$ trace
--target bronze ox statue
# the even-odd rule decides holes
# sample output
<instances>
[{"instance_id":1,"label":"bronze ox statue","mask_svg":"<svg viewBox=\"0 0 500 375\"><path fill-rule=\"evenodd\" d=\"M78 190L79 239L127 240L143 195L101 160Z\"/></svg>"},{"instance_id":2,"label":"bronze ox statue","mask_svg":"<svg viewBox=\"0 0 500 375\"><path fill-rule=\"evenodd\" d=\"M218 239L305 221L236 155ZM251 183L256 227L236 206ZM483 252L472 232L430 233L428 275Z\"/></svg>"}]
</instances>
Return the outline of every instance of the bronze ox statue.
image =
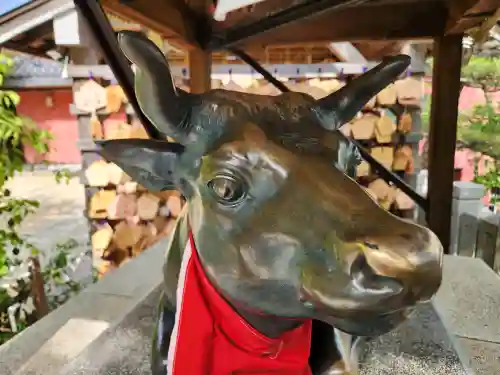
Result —
<instances>
[{"instance_id":1,"label":"bronze ox statue","mask_svg":"<svg viewBox=\"0 0 500 375\"><path fill-rule=\"evenodd\" d=\"M187 203L172 235L165 259L163 292L153 347L153 373L175 375L285 374L289 375L342 373L338 360L350 350L342 341L342 332L355 336L371 336L386 333L405 320L416 304L428 301L436 292L441 283L442 247L436 235L428 229L395 216L380 207L353 179L360 158L356 148L338 129L356 115L369 100L406 70L410 58L403 55L390 57L341 89L319 100L303 93L287 93L271 97L216 89L197 95L187 93L175 87L168 64L161 51L141 33L123 32L118 35L120 49L136 67L135 80L136 97L145 115L164 134L178 143L140 139L100 141L101 153L149 190L180 189ZM225 356L220 353L223 347L230 351Z\"/></svg>"}]
</instances>

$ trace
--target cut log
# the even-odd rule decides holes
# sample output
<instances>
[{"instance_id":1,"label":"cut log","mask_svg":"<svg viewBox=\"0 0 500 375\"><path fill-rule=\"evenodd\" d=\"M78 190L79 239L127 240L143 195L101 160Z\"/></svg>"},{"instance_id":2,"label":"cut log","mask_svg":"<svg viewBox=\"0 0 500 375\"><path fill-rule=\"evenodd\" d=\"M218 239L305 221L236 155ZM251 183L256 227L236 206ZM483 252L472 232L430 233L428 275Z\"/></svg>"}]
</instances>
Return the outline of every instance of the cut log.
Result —
<instances>
[{"instance_id":1,"label":"cut log","mask_svg":"<svg viewBox=\"0 0 500 375\"><path fill-rule=\"evenodd\" d=\"M375 131L375 136L378 143L391 143L393 134L396 130L396 126L390 117L382 115L376 122Z\"/></svg>"},{"instance_id":2,"label":"cut log","mask_svg":"<svg viewBox=\"0 0 500 375\"><path fill-rule=\"evenodd\" d=\"M120 193L129 194L133 194L137 192L137 186L138 186L137 182L131 181L129 181L119 185L117 187L117 192Z\"/></svg>"},{"instance_id":3,"label":"cut log","mask_svg":"<svg viewBox=\"0 0 500 375\"><path fill-rule=\"evenodd\" d=\"M150 247L151 246L157 241L157 237L159 232L155 225L152 223L148 223L145 225L143 225L143 236L142 240L143 244L141 251Z\"/></svg>"},{"instance_id":4,"label":"cut log","mask_svg":"<svg viewBox=\"0 0 500 375\"><path fill-rule=\"evenodd\" d=\"M321 88L317 86L313 86L309 84L306 82L303 82L299 83L288 83L287 85L290 89L291 91L295 92L299 92L307 94L311 96L315 99L320 99L326 96L327 92Z\"/></svg>"},{"instance_id":5,"label":"cut log","mask_svg":"<svg viewBox=\"0 0 500 375\"><path fill-rule=\"evenodd\" d=\"M124 184L131 181L131 178L117 165L113 163L108 163L108 171L109 181L111 184L118 185Z\"/></svg>"},{"instance_id":6,"label":"cut log","mask_svg":"<svg viewBox=\"0 0 500 375\"><path fill-rule=\"evenodd\" d=\"M368 188L376 197L378 201L382 201L388 198L392 193L391 188L385 181L381 179L377 179L369 184Z\"/></svg>"},{"instance_id":7,"label":"cut log","mask_svg":"<svg viewBox=\"0 0 500 375\"><path fill-rule=\"evenodd\" d=\"M357 177L368 176L370 173L370 166L367 162L363 160L356 168L356 175Z\"/></svg>"},{"instance_id":8,"label":"cut log","mask_svg":"<svg viewBox=\"0 0 500 375\"><path fill-rule=\"evenodd\" d=\"M322 89L328 93L332 93L338 90L344 86L346 84L336 79L329 79L327 80L320 80L318 87L322 88Z\"/></svg>"},{"instance_id":9,"label":"cut log","mask_svg":"<svg viewBox=\"0 0 500 375\"><path fill-rule=\"evenodd\" d=\"M103 160L97 160L90 165L85 171L85 177L88 185L94 187L104 187L109 185L108 163Z\"/></svg>"},{"instance_id":10,"label":"cut log","mask_svg":"<svg viewBox=\"0 0 500 375\"><path fill-rule=\"evenodd\" d=\"M104 137L103 127L97 116L93 115L90 120L90 130L92 138L92 139L97 140L102 140Z\"/></svg>"},{"instance_id":11,"label":"cut log","mask_svg":"<svg viewBox=\"0 0 500 375\"><path fill-rule=\"evenodd\" d=\"M180 195L180 193L176 190L163 190L165 191L157 192L151 192L151 193L159 198L163 201L166 202L170 196L175 195Z\"/></svg>"},{"instance_id":12,"label":"cut log","mask_svg":"<svg viewBox=\"0 0 500 375\"><path fill-rule=\"evenodd\" d=\"M389 210L392 206L395 200L397 190L395 187L391 186L387 192L387 196L378 202L381 207L387 210Z\"/></svg>"},{"instance_id":13,"label":"cut log","mask_svg":"<svg viewBox=\"0 0 500 375\"><path fill-rule=\"evenodd\" d=\"M125 97L125 93L120 85L111 85L106 88L107 100L106 111L109 113L115 113L120 111L124 102Z\"/></svg>"},{"instance_id":14,"label":"cut log","mask_svg":"<svg viewBox=\"0 0 500 375\"><path fill-rule=\"evenodd\" d=\"M370 139L374 136L375 128L376 121L378 120L378 116L371 114L365 114L365 115L352 121L350 126L352 135L355 139L364 140Z\"/></svg>"},{"instance_id":15,"label":"cut log","mask_svg":"<svg viewBox=\"0 0 500 375\"><path fill-rule=\"evenodd\" d=\"M374 147L371 151L371 155L384 166L388 169L392 167L394 155L394 151L392 147Z\"/></svg>"},{"instance_id":16,"label":"cut log","mask_svg":"<svg viewBox=\"0 0 500 375\"><path fill-rule=\"evenodd\" d=\"M105 219L108 214L108 208L113 201L116 197L116 191L112 190L100 190L91 197L89 205L88 213L88 217L92 219Z\"/></svg>"},{"instance_id":17,"label":"cut log","mask_svg":"<svg viewBox=\"0 0 500 375\"><path fill-rule=\"evenodd\" d=\"M424 93L424 84L423 80L417 79L413 77L408 77L401 80L396 81L395 85L397 93L398 102L403 105L419 106L423 97Z\"/></svg>"},{"instance_id":18,"label":"cut log","mask_svg":"<svg viewBox=\"0 0 500 375\"><path fill-rule=\"evenodd\" d=\"M167 225L170 219L164 216L158 216L153 220L153 224L156 228L158 234L162 233Z\"/></svg>"},{"instance_id":19,"label":"cut log","mask_svg":"<svg viewBox=\"0 0 500 375\"><path fill-rule=\"evenodd\" d=\"M412 117L410 113L406 112L401 115L401 116L399 120L397 128L402 133L410 133L412 130L413 125L412 122Z\"/></svg>"},{"instance_id":20,"label":"cut log","mask_svg":"<svg viewBox=\"0 0 500 375\"><path fill-rule=\"evenodd\" d=\"M163 217L169 217L171 215L169 207L166 205L162 205L164 206L161 206L158 212L158 216Z\"/></svg>"},{"instance_id":21,"label":"cut log","mask_svg":"<svg viewBox=\"0 0 500 375\"><path fill-rule=\"evenodd\" d=\"M383 106L391 106L397 103L397 92L394 84L390 84L377 95L377 101L378 105Z\"/></svg>"},{"instance_id":22,"label":"cut log","mask_svg":"<svg viewBox=\"0 0 500 375\"><path fill-rule=\"evenodd\" d=\"M137 214L133 216L130 216L125 219L128 224L133 225L138 225L141 221L141 219Z\"/></svg>"},{"instance_id":23,"label":"cut log","mask_svg":"<svg viewBox=\"0 0 500 375\"><path fill-rule=\"evenodd\" d=\"M114 123L109 126L106 127L105 136L106 139L126 139L131 138L132 130L132 126L128 124L123 122L124 123Z\"/></svg>"},{"instance_id":24,"label":"cut log","mask_svg":"<svg viewBox=\"0 0 500 375\"><path fill-rule=\"evenodd\" d=\"M106 107L107 101L107 96L106 89L93 80L86 81L76 81L73 86L74 90L73 98L74 104L77 109L82 112L91 113L95 113L99 110Z\"/></svg>"},{"instance_id":25,"label":"cut log","mask_svg":"<svg viewBox=\"0 0 500 375\"><path fill-rule=\"evenodd\" d=\"M131 131L130 138L139 139L149 139L149 137L145 129L140 123L136 122L135 121L132 125Z\"/></svg>"},{"instance_id":26,"label":"cut log","mask_svg":"<svg viewBox=\"0 0 500 375\"><path fill-rule=\"evenodd\" d=\"M405 193L398 189L396 195L395 199L395 203L396 207L400 210L409 210L414 208L415 206L415 202L407 195Z\"/></svg>"},{"instance_id":27,"label":"cut log","mask_svg":"<svg viewBox=\"0 0 500 375\"><path fill-rule=\"evenodd\" d=\"M170 215L175 218L181 213L182 207L182 200L179 193L177 192L178 193L174 195L174 194L169 197L166 202L166 206L167 206L170 212Z\"/></svg>"},{"instance_id":28,"label":"cut log","mask_svg":"<svg viewBox=\"0 0 500 375\"><path fill-rule=\"evenodd\" d=\"M413 158L411 146L405 145L404 146L397 148L394 153L394 158L393 162L392 169L396 171L404 171L408 168L408 164L412 162Z\"/></svg>"},{"instance_id":29,"label":"cut log","mask_svg":"<svg viewBox=\"0 0 500 375\"><path fill-rule=\"evenodd\" d=\"M110 225L106 223L106 224L96 231L91 237L92 249L94 255L102 259L104 252L109 246L113 237L114 232Z\"/></svg>"},{"instance_id":30,"label":"cut log","mask_svg":"<svg viewBox=\"0 0 500 375\"><path fill-rule=\"evenodd\" d=\"M130 194L118 194L108 207L108 218L112 220L120 220L132 217L136 215L137 209L137 196Z\"/></svg>"},{"instance_id":31,"label":"cut log","mask_svg":"<svg viewBox=\"0 0 500 375\"><path fill-rule=\"evenodd\" d=\"M153 220L156 216L158 212L159 208L160 198L150 193L146 193L141 195L137 202L137 212L139 217L143 220Z\"/></svg>"},{"instance_id":32,"label":"cut log","mask_svg":"<svg viewBox=\"0 0 500 375\"><path fill-rule=\"evenodd\" d=\"M134 225L123 221L116 225L113 238L113 242L115 243L117 247L121 249L125 249L132 248L136 243L140 241L143 235L143 228L139 225Z\"/></svg>"}]
</instances>

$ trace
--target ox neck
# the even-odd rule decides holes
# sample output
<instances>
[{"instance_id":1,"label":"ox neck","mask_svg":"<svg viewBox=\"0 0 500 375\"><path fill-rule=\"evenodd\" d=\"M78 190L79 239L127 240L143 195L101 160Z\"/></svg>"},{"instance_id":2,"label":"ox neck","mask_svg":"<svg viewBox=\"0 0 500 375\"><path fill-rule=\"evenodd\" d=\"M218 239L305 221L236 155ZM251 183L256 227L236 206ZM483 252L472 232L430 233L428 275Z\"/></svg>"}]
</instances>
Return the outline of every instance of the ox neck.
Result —
<instances>
[{"instance_id":1,"label":"ox neck","mask_svg":"<svg viewBox=\"0 0 500 375\"><path fill-rule=\"evenodd\" d=\"M258 314L240 308L236 308L231 302L226 300L229 305L249 324L258 331L269 338L279 338L284 332L292 330L303 324L303 321L294 319ZM184 218L180 226L183 243L187 243L189 240L190 227L189 229L189 221ZM194 248L197 249L196 243L194 243Z\"/></svg>"}]
</instances>

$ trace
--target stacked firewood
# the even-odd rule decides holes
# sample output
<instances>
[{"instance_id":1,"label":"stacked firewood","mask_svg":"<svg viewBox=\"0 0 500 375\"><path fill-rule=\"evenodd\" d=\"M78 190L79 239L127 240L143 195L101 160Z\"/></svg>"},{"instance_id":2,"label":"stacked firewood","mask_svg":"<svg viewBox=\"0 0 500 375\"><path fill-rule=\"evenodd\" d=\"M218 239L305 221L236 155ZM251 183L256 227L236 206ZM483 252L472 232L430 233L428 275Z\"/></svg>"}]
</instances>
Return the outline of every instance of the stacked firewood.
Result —
<instances>
[{"instance_id":1,"label":"stacked firewood","mask_svg":"<svg viewBox=\"0 0 500 375\"><path fill-rule=\"evenodd\" d=\"M183 201L178 191L167 191L160 193L151 193L129 177L116 165L102 160L98 160L90 165L84 173L89 187L93 188L94 192L90 197L86 215L92 222L93 232L91 240L94 259L101 259L102 273L109 268L116 267L138 254L171 232L176 218L182 209Z\"/></svg>"},{"instance_id":2,"label":"stacked firewood","mask_svg":"<svg viewBox=\"0 0 500 375\"><path fill-rule=\"evenodd\" d=\"M372 99L365 107L361 113L342 129L345 134L359 141L366 149L370 150L371 155L384 166L402 177L406 176L415 172L414 157L417 145L418 136L410 143L407 139L414 136L413 131L414 112L419 110L424 93L422 80L411 77L406 77L389 86ZM357 175L359 182L365 186L369 194L383 207L389 210L400 211L413 210L414 202L404 193L395 187L388 184L375 174L364 160L357 168Z\"/></svg>"},{"instance_id":3,"label":"stacked firewood","mask_svg":"<svg viewBox=\"0 0 500 375\"><path fill-rule=\"evenodd\" d=\"M152 193L136 182L114 163L109 163L98 156L94 150L90 158L84 157L84 169L83 173L87 199L86 215L90 224L91 241L94 266L101 276L110 270L116 268L142 252L166 236L170 234L181 211L184 204L183 199L178 191L167 191L160 193ZM92 80L82 83L76 92L74 104L79 114L79 118L85 117L89 118L88 138L93 141L100 140L138 138L148 138L146 131L131 112L124 117L125 121L117 120L125 112L127 101L122 89L117 85L103 86ZM107 121L113 114L117 114L112 121Z\"/></svg>"}]
</instances>

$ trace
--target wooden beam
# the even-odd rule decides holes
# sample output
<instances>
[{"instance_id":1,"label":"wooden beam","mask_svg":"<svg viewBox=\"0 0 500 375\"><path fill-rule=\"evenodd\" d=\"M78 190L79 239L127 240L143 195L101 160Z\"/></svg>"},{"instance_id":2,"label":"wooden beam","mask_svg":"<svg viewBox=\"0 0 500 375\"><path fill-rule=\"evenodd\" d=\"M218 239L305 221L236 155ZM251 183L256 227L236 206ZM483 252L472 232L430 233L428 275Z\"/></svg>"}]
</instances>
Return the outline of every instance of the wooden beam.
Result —
<instances>
[{"instance_id":1,"label":"wooden beam","mask_svg":"<svg viewBox=\"0 0 500 375\"><path fill-rule=\"evenodd\" d=\"M278 44L285 45L291 43L311 43L318 42L329 43L337 41L394 40L432 38L443 34L447 16L447 9L441 6L441 2L432 2L422 1L415 3L398 3L389 5L369 6L361 6L354 8L350 8L335 12L325 12L317 16L308 18L299 23L287 25L249 39L237 46L246 48L255 44L265 45Z\"/></svg>"},{"instance_id":2,"label":"wooden beam","mask_svg":"<svg viewBox=\"0 0 500 375\"><path fill-rule=\"evenodd\" d=\"M102 0L101 4L104 10L120 17L140 24L160 34L166 38L179 38L183 40L187 47L194 47L198 46L197 39L197 34L196 17L187 5L183 2L170 0L171 1L156 1L152 2L140 1L128 2L125 4L119 0Z\"/></svg>"},{"instance_id":3,"label":"wooden beam","mask_svg":"<svg viewBox=\"0 0 500 375\"><path fill-rule=\"evenodd\" d=\"M299 64L263 64L262 66L267 70L271 72L276 72L276 77L287 78L299 78L334 77L338 76L341 72L346 75L358 75L363 73L363 68L371 69L378 63L374 62L367 62L366 64L344 63ZM70 64L67 69L69 78L88 78L90 75L108 80L115 80L114 74L108 65L76 65ZM260 76L255 73L251 67L246 64L226 64L214 64L210 67L213 78L229 75L229 70L234 76L239 75L255 75L256 79ZM196 56L192 55L190 66L175 64L171 65L172 74L177 77L182 77L185 70L186 78L190 76L191 69L197 69L199 66L194 66L193 59L196 60Z\"/></svg>"},{"instance_id":4,"label":"wooden beam","mask_svg":"<svg viewBox=\"0 0 500 375\"><path fill-rule=\"evenodd\" d=\"M362 54L352 43L348 42L334 42L328 44L328 47L331 52L343 62L363 64L367 64L367 60Z\"/></svg>"},{"instance_id":5,"label":"wooden beam","mask_svg":"<svg viewBox=\"0 0 500 375\"><path fill-rule=\"evenodd\" d=\"M461 86L460 80L462 53L462 35L441 36L435 40L433 53L434 53L431 113L430 119L428 177L428 195L429 209L427 213L427 220L429 227L440 239L444 247L445 252L449 252L450 240L451 216L452 197L454 176L454 159L456 142L458 103Z\"/></svg>"},{"instance_id":6,"label":"wooden beam","mask_svg":"<svg viewBox=\"0 0 500 375\"><path fill-rule=\"evenodd\" d=\"M480 25L494 15L494 14L500 6L500 0L448 0L449 14L448 20L446 26L445 34L460 34L469 29Z\"/></svg>"},{"instance_id":7,"label":"wooden beam","mask_svg":"<svg viewBox=\"0 0 500 375\"><path fill-rule=\"evenodd\" d=\"M424 44L415 44L409 42L404 45L402 49L402 53L409 55L411 58L411 63L408 69L413 73L424 73L427 71L426 54L428 47Z\"/></svg>"}]
</instances>

